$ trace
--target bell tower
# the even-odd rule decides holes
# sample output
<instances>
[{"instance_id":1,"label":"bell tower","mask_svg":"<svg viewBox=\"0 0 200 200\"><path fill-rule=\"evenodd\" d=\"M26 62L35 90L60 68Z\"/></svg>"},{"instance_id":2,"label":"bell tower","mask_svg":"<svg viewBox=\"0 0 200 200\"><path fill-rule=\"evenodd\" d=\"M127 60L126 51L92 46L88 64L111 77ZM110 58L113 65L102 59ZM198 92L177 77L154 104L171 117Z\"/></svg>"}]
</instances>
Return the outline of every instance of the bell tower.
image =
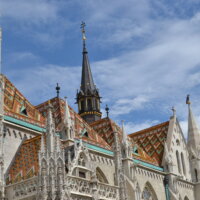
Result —
<instances>
[{"instance_id":1,"label":"bell tower","mask_svg":"<svg viewBox=\"0 0 200 200\"><path fill-rule=\"evenodd\" d=\"M78 91L77 92L76 100L77 100L79 114L86 122L91 123L97 120L101 119L102 112L101 114L100 109L100 97L98 89L97 89L93 79L89 61L88 54L86 47L86 46L85 23L83 21L81 25L82 34L83 46L83 50L82 55L83 53L82 66L82 74L80 90Z\"/></svg>"}]
</instances>

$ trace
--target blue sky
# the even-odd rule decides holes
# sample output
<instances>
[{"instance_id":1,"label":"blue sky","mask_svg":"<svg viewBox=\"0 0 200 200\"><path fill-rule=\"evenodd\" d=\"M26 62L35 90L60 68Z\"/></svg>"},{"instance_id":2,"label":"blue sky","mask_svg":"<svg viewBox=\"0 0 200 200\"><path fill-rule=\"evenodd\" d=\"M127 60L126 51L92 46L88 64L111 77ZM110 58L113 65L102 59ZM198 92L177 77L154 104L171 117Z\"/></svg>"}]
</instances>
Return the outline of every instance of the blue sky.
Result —
<instances>
[{"instance_id":1,"label":"blue sky","mask_svg":"<svg viewBox=\"0 0 200 200\"><path fill-rule=\"evenodd\" d=\"M30 101L35 105L55 96L55 86L58 81L61 87L61 97L68 96L69 104L76 110L75 98L76 92L80 85L82 54L82 45L80 27L81 20L86 22L87 47L95 82L100 91L102 98L102 109L103 113L106 103L110 108L110 117L119 122L125 120L126 129L128 133L168 120L171 114L171 107L176 106L177 114L185 133L187 129L187 107L185 103L186 94L191 94L193 110L200 124L199 106L200 92L200 0L186 0L112 0L108 1L104 0L34 0L30 1L24 0L0 0L0 24L3 29L3 72Z\"/></svg>"}]
</instances>

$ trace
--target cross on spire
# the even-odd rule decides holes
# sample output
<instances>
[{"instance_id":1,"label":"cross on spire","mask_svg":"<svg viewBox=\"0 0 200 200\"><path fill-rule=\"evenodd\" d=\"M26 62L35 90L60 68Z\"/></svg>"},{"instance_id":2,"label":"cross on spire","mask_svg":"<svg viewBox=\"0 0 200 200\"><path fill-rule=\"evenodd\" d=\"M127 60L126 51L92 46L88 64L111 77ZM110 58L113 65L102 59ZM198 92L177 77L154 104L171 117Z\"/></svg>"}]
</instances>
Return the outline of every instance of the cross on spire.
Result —
<instances>
[{"instance_id":1,"label":"cross on spire","mask_svg":"<svg viewBox=\"0 0 200 200\"><path fill-rule=\"evenodd\" d=\"M171 109L173 113L173 116L177 115L176 114L176 110L174 106L171 108Z\"/></svg>"},{"instance_id":2,"label":"cross on spire","mask_svg":"<svg viewBox=\"0 0 200 200\"><path fill-rule=\"evenodd\" d=\"M186 104L190 105L191 104L190 99L190 95L188 94L186 98Z\"/></svg>"},{"instance_id":3,"label":"cross on spire","mask_svg":"<svg viewBox=\"0 0 200 200\"><path fill-rule=\"evenodd\" d=\"M85 22L82 21L81 26L82 35L83 45L84 49L85 47L86 36L85 33L85 26L86 26Z\"/></svg>"}]
</instances>

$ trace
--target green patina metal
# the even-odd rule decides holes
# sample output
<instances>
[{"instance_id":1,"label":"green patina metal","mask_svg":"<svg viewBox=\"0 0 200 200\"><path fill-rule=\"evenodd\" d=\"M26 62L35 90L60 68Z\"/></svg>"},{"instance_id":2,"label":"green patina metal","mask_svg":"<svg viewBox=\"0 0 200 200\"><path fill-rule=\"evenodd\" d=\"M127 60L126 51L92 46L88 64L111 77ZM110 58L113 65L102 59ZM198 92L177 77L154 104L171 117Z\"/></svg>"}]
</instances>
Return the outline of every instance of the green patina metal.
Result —
<instances>
[{"instance_id":1,"label":"green patina metal","mask_svg":"<svg viewBox=\"0 0 200 200\"><path fill-rule=\"evenodd\" d=\"M114 155L114 153L113 152L103 148L93 145L86 143L84 143L88 148L93 150L98 151L102 153L104 153L110 155Z\"/></svg>"},{"instance_id":2,"label":"green patina metal","mask_svg":"<svg viewBox=\"0 0 200 200\"><path fill-rule=\"evenodd\" d=\"M19 120L9 116L4 116L4 119L9 122L11 122L15 124L20 125L24 127L29 128L33 130L41 132L45 132L47 130L45 129L40 127L29 123L27 122L21 121L23 120Z\"/></svg>"},{"instance_id":3,"label":"green patina metal","mask_svg":"<svg viewBox=\"0 0 200 200\"><path fill-rule=\"evenodd\" d=\"M85 145L90 149L103 153L110 155L112 155L113 157L114 153L113 152L97 146L84 142L83 141L84 145ZM160 171L164 171L163 168L147 163L136 159L133 159L134 162L150 168L153 169ZM77 144L79 141L80 140L76 140Z\"/></svg>"},{"instance_id":4,"label":"green patina metal","mask_svg":"<svg viewBox=\"0 0 200 200\"><path fill-rule=\"evenodd\" d=\"M110 155L112 155L113 157L114 153L112 151L102 148L98 146L94 145L84 142L83 143L84 145L90 149L103 153ZM78 143L81 141L77 139L76 138L75 142Z\"/></svg>"},{"instance_id":5,"label":"green patina metal","mask_svg":"<svg viewBox=\"0 0 200 200\"><path fill-rule=\"evenodd\" d=\"M147 167L160 171L164 171L164 169L160 167L147 163L139 160L133 159L133 163L134 162L138 164L140 164Z\"/></svg>"}]
</instances>

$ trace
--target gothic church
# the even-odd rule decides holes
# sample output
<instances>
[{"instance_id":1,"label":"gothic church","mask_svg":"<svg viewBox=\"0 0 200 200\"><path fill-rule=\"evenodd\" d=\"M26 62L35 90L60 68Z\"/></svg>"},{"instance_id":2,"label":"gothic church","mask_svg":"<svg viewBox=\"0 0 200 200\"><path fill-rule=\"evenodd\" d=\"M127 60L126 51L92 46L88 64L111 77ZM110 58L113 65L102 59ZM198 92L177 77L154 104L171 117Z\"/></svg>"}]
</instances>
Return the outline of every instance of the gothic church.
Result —
<instances>
[{"instance_id":1,"label":"gothic church","mask_svg":"<svg viewBox=\"0 0 200 200\"><path fill-rule=\"evenodd\" d=\"M36 106L32 105L15 86L11 83L7 77L1 74L0 85L0 199L5 200L200 200L200 131L194 117L189 96L187 97L188 113L188 142L184 137L174 109L171 117L165 122L128 135L125 132L123 122L121 128L108 116L103 119L100 107L101 97L93 79L86 47L84 23L82 27L83 43L83 53L81 86L76 95L76 100L78 107L78 114L68 105L67 100L59 97L59 86L57 85L57 96L46 101Z\"/></svg>"}]
</instances>

